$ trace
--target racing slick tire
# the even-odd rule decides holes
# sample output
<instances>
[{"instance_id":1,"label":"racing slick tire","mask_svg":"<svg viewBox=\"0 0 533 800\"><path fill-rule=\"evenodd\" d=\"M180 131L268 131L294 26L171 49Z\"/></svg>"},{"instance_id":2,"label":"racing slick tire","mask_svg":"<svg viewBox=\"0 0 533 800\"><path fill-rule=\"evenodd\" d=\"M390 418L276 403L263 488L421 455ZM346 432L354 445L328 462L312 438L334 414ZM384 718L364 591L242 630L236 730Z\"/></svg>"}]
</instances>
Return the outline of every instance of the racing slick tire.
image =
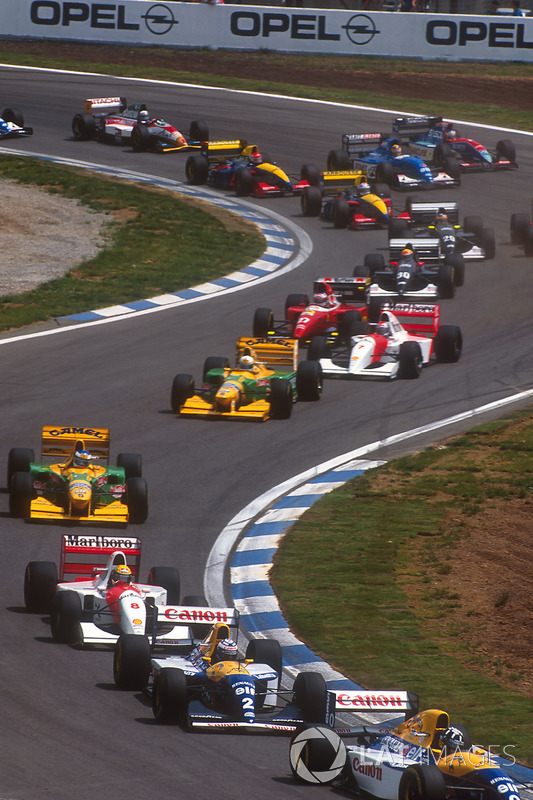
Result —
<instances>
[{"instance_id":1,"label":"racing slick tire","mask_svg":"<svg viewBox=\"0 0 533 800\"><path fill-rule=\"evenodd\" d=\"M409 215L412 215L412 204L422 202L420 196L416 195L409 195L406 199L406 210L408 211Z\"/></svg>"},{"instance_id":2,"label":"racing slick tire","mask_svg":"<svg viewBox=\"0 0 533 800\"><path fill-rule=\"evenodd\" d=\"M182 598L181 604L182 606L203 607L210 607L204 595L187 595ZM192 635L195 640L199 640L203 639L206 631L206 626L202 624L189 623L188 627L190 628Z\"/></svg>"},{"instance_id":3,"label":"racing slick tire","mask_svg":"<svg viewBox=\"0 0 533 800\"><path fill-rule=\"evenodd\" d=\"M327 157L327 171L346 171L352 169L352 163L346 151L342 150L330 150Z\"/></svg>"},{"instance_id":4,"label":"racing slick tire","mask_svg":"<svg viewBox=\"0 0 533 800\"><path fill-rule=\"evenodd\" d=\"M383 161L377 165L375 174L376 182L385 184L390 187L395 184L396 180L395 172L392 163L387 161Z\"/></svg>"},{"instance_id":5,"label":"racing slick tire","mask_svg":"<svg viewBox=\"0 0 533 800\"><path fill-rule=\"evenodd\" d=\"M335 229L343 229L347 227L350 221L350 216L351 216L349 203L345 198L339 197L333 201L333 223Z\"/></svg>"},{"instance_id":6,"label":"racing slick tire","mask_svg":"<svg viewBox=\"0 0 533 800\"><path fill-rule=\"evenodd\" d=\"M514 143L508 139L499 140L496 145L496 156L498 161L502 159L507 160L513 164L516 162L516 151Z\"/></svg>"},{"instance_id":7,"label":"racing slick tire","mask_svg":"<svg viewBox=\"0 0 533 800\"><path fill-rule=\"evenodd\" d=\"M368 305L367 313L367 317L368 323L377 323L379 320L382 304L382 300L378 298L370 298Z\"/></svg>"},{"instance_id":8,"label":"racing slick tire","mask_svg":"<svg viewBox=\"0 0 533 800\"><path fill-rule=\"evenodd\" d=\"M444 164L447 159L453 158L453 151L449 144L445 143L441 143L436 146L434 151L433 162L436 167L440 167Z\"/></svg>"},{"instance_id":9,"label":"racing slick tire","mask_svg":"<svg viewBox=\"0 0 533 800\"><path fill-rule=\"evenodd\" d=\"M129 520L130 524L141 524L146 521L148 514L148 489L146 480L141 477L133 477L126 480L126 500L128 508Z\"/></svg>"},{"instance_id":10,"label":"racing slick tire","mask_svg":"<svg viewBox=\"0 0 533 800\"><path fill-rule=\"evenodd\" d=\"M254 639L249 642L245 654L245 659L250 659L255 662L269 665L272 669L276 671L278 676L276 691L279 691L281 682L282 670L282 653L280 644L277 640L269 639ZM268 688L266 683L257 679L255 687L255 710L260 711L264 708L267 690Z\"/></svg>"},{"instance_id":11,"label":"racing slick tire","mask_svg":"<svg viewBox=\"0 0 533 800\"><path fill-rule=\"evenodd\" d=\"M313 164L303 164L300 171L300 176L301 180L307 181L311 187L318 187L320 180L320 172L318 168Z\"/></svg>"},{"instance_id":12,"label":"racing slick tire","mask_svg":"<svg viewBox=\"0 0 533 800\"><path fill-rule=\"evenodd\" d=\"M153 714L157 722L161 724L186 725L187 721L188 696L187 689L187 680L185 675L181 670L174 668L164 668L155 676L152 692L152 706Z\"/></svg>"},{"instance_id":13,"label":"racing slick tire","mask_svg":"<svg viewBox=\"0 0 533 800\"><path fill-rule=\"evenodd\" d=\"M273 378L270 383L270 414L273 419L286 419L290 418L292 412L293 398L292 386L289 380L282 378Z\"/></svg>"},{"instance_id":14,"label":"racing slick tire","mask_svg":"<svg viewBox=\"0 0 533 800\"><path fill-rule=\"evenodd\" d=\"M495 236L493 228L483 228L481 234L481 246L485 253L485 259L490 260L494 258L496 253Z\"/></svg>"},{"instance_id":15,"label":"racing slick tire","mask_svg":"<svg viewBox=\"0 0 533 800\"><path fill-rule=\"evenodd\" d=\"M305 722L312 723L322 723L326 722L327 707L327 687L324 678L320 673L314 672L300 672L295 679L293 686L293 702L300 711Z\"/></svg>"},{"instance_id":16,"label":"racing slick tire","mask_svg":"<svg viewBox=\"0 0 533 800\"><path fill-rule=\"evenodd\" d=\"M356 265L353 269L352 277L357 278L363 278L367 282L370 276L369 270L367 266ZM361 291L362 297L364 300L364 291ZM366 283L365 286L366 289Z\"/></svg>"},{"instance_id":17,"label":"racing slick tire","mask_svg":"<svg viewBox=\"0 0 533 800\"><path fill-rule=\"evenodd\" d=\"M318 335L311 337L307 353L307 360L317 362L323 358L330 358L330 349L327 336Z\"/></svg>"},{"instance_id":18,"label":"racing slick tire","mask_svg":"<svg viewBox=\"0 0 533 800\"><path fill-rule=\"evenodd\" d=\"M405 769L400 780L398 791L398 800L445 800L446 796L446 788L443 774L435 764L415 764Z\"/></svg>"},{"instance_id":19,"label":"racing slick tire","mask_svg":"<svg viewBox=\"0 0 533 800\"><path fill-rule=\"evenodd\" d=\"M351 338L354 334L353 331L355 326L362 322L362 317L360 311L353 309L345 312L340 318L338 326L339 335L344 341L347 346L349 346L351 342Z\"/></svg>"},{"instance_id":20,"label":"racing slick tire","mask_svg":"<svg viewBox=\"0 0 533 800\"><path fill-rule=\"evenodd\" d=\"M152 143L153 138L145 125L138 123L133 127L131 134L131 143L132 147L135 152L143 152L149 149Z\"/></svg>"},{"instance_id":21,"label":"racing slick tire","mask_svg":"<svg viewBox=\"0 0 533 800\"><path fill-rule=\"evenodd\" d=\"M417 379L421 374L423 361L421 349L418 342L409 341L401 343L399 351L399 358L398 379Z\"/></svg>"},{"instance_id":22,"label":"racing slick tire","mask_svg":"<svg viewBox=\"0 0 533 800\"><path fill-rule=\"evenodd\" d=\"M376 271L383 271L385 268L385 264L383 256L381 253L372 253L370 254L366 254L364 258L364 265L367 269L371 277Z\"/></svg>"},{"instance_id":23,"label":"racing slick tire","mask_svg":"<svg viewBox=\"0 0 533 800\"><path fill-rule=\"evenodd\" d=\"M209 140L209 129L207 123L203 119L199 119L191 122L189 133L189 139L196 142L199 141L201 142Z\"/></svg>"},{"instance_id":24,"label":"racing slick tire","mask_svg":"<svg viewBox=\"0 0 533 800\"><path fill-rule=\"evenodd\" d=\"M197 185L205 184L207 181L209 170L209 164L207 159L204 155L196 154L189 157L186 162L185 171L187 180L190 184Z\"/></svg>"},{"instance_id":25,"label":"racing slick tire","mask_svg":"<svg viewBox=\"0 0 533 800\"><path fill-rule=\"evenodd\" d=\"M434 340L434 350L437 361L441 363L453 363L458 361L461 355L462 349L462 335L461 330L458 326L450 325L441 325Z\"/></svg>"},{"instance_id":26,"label":"racing slick tire","mask_svg":"<svg viewBox=\"0 0 533 800\"><path fill-rule=\"evenodd\" d=\"M402 238L406 236L408 229L408 225L406 220L402 218L392 218L389 222L389 229L388 234L390 239L398 238Z\"/></svg>"},{"instance_id":27,"label":"racing slick tire","mask_svg":"<svg viewBox=\"0 0 533 800\"><path fill-rule=\"evenodd\" d=\"M340 776L347 767L347 755L346 746L337 732L326 725L301 724L291 738L289 756L291 769L293 776L298 782L319 785L329 784Z\"/></svg>"},{"instance_id":28,"label":"racing slick tire","mask_svg":"<svg viewBox=\"0 0 533 800\"><path fill-rule=\"evenodd\" d=\"M390 188L387 184L383 183L375 183L371 185L371 191L375 194L384 199L390 199L391 195Z\"/></svg>"},{"instance_id":29,"label":"racing slick tire","mask_svg":"<svg viewBox=\"0 0 533 800\"><path fill-rule=\"evenodd\" d=\"M438 285L439 297L442 299L450 299L454 297L455 293L454 272L453 268L450 264L444 263L439 266L436 284Z\"/></svg>"},{"instance_id":30,"label":"racing slick tire","mask_svg":"<svg viewBox=\"0 0 533 800\"><path fill-rule=\"evenodd\" d=\"M285 319L288 319L288 309L291 307L301 307L302 312L309 304L309 297L307 294L293 293L286 296L285 307Z\"/></svg>"},{"instance_id":31,"label":"racing slick tire","mask_svg":"<svg viewBox=\"0 0 533 800\"><path fill-rule=\"evenodd\" d=\"M8 455L7 474L7 483L6 485L9 491L11 483L11 479L16 472L30 472L30 463L35 462L35 457L34 450L29 448L11 448Z\"/></svg>"},{"instance_id":32,"label":"racing slick tire","mask_svg":"<svg viewBox=\"0 0 533 800\"><path fill-rule=\"evenodd\" d=\"M56 564L53 562L41 561L32 561L27 564L24 577L24 598L26 610L32 613L50 613L54 598L58 581L58 573Z\"/></svg>"},{"instance_id":33,"label":"racing slick tire","mask_svg":"<svg viewBox=\"0 0 533 800\"><path fill-rule=\"evenodd\" d=\"M254 187L254 179L252 174L247 167L242 166L237 169L235 176L235 190L236 196L243 197L249 196L252 192Z\"/></svg>"},{"instance_id":34,"label":"racing slick tire","mask_svg":"<svg viewBox=\"0 0 533 800\"><path fill-rule=\"evenodd\" d=\"M446 255L444 263L450 265L453 270L453 278L455 286L459 287L464 285L465 266L463 256L459 253L450 253Z\"/></svg>"},{"instance_id":35,"label":"racing slick tire","mask_svg":"<svg viewBox=\"0 0 533 800\"><path fill-rule=\"evenodd\" d=\"M179 570L175 567L161 566L156 566L151 568L147 578L147 584L154 586L160 586L167 590L167 605L180 605L180 592L181 586Z\"/></svg>"},{"instance_id":36,"label":"racing slick tire","mask_svg":"<svg viewBox=\"0 0 533 800\"><path fill-rule=\"evenodd\" d=\"M141 455L133 453L120 453L117 458L117 467L120 467L124 469L126 480L133 477L142 477L142 459Z\"/></svg>"},{"instance_id":37,"label":"racing slick tire","mask_svg":"<svg viewBox=\"0 0 533 800\"><path fill-rule=\"evenodd\" d=\"M444 160L443 165L443 170L454 182L456 186L461 186L461 172L459 162L453 156Z\"/></svg>"},{"instance_id":38,"label":"racing slick tire","mask_svg":"<svg viewBox=\"0 0 533 800\"><path fill-rule=\"evenodd\" d=\"M24 127L24 118L21 112L16 109L12 108L7 108L2 111L2 119L6 122L10 122L20 127Z\"/></svg>"},{"instance_id":39,"label":"racing slick tire","mask_svg":"<svg viewBox=\"0 0 533 800\"><path fill-rule=\"evenodd\" d=\"M533 227L529 226L527 230L524 243L525 253L526 256L533 256Z\"/></svg>"},{"instance_id":40,"label":"racing slick tire","mask_svg":"<svg viewBox=\"0 0 533 800\"><path fill-rule=\"evenodd\" d=\"M27 519L30 517L31 503L33 496L33 480L30 472L15 472L12 477L9 489L9 507L10 515L17 518Z\"/></svg>"},{"instance_id":41,"label":"racing slick tire","mask_svg":"<svg viewBox=\"0 0 533 800\"><path fill-rule=\"evenodd\" d=\"M306 402L318 401L322 394L322 369L320 365L317 361L306 360L299 363L297 368L296 381L296 388L298 400Z\"/></svg>"},{"instance_id":42,"label":"racing slick tire","mask_svg":"<svg viewBox=\"0 0 533 800\"><path fill-rule=\"evenodd\" d=\"M149 639L144 635L123 633L119 637L114 650L113 667L114 684L121 690L141 691L147 687L151 669L151 651Z\"/></svg>"},{"instance_id":43,"label":"racing slick tire","mask_svg":"<svg viewBox=\"0 0 533 800\"><path fill-rule=\"evenodd\" d=\"M319 216L322 208L322 194L318 186L311 185L303 189L300 199L301 210L303 215L307 217L315 217Z\"/></svg>"},{"instance_id":44,"label":"racing slick tire","mask_svg":"<svg viewBox=\"0 0 533 800\"><path fill-rule=\"evenodd\" d=\"M71 590L56 592L53 601L50 616L50 620L52 636L55 642L72 645L78 643L81 638L81 633L80 624L82 613L81 601L77 593Z\"/></svg>"},{"instance_id":45,"label":"racing slick tire","mask_svg":"<svg viewBox=\"0 0 533 800\"><path fill-rule=\"evenodd\" d=\"M473 234L478 237L481 237L483 228L483 222L481 217L477 215L468 215L464 217L463 225L463 229L465 233L469 233Z\"/></svg>"},{"instance_id":46,"label":"racing slick tire","mask_svg":"<svg viewBox=\"0 0 533 800\"><path fill-rule=\"evenodd\" d=\"M174 377L171 389L171 407L174 413L179 414L182 407L188 398L193 396L195 392L195 384L192 375L188 374L179 374Z\"/></svg>"},{"instance_id":47,"label":"racing slick tire","mask_svg":"<svg viewBox=\"0 0 533 800\"><path fill-rule=\"evenodd\" d=\"M530 216L526 213L513 213L511 216L510 222L511 244L524 244L527 231L531 224Z\"/></svg>"},{"instance_id":48,"label":"racing slick tire","mask_svg":"<svg viewBox=\"0 0 533 800\"><path fill-rule=\"evenodd\" d=\"M96 122L93 116L88 114L80 113L74 116L72 122L72 131L75 139L82 141L87 141L92 139L96 136L97 128Z\"/></svg>"},{"instance_id":49,"label":"racing slick tire","mask_svg":"<svg viewBox=\"0 0 533 800\"><path fill-rule=\"evenodd\" d=\"M268 308L257 308L254 313L253 322L253 337L262 338L267 338L274 327L274 318L272 310Z\"/></svg>"},{"instance_id":50,"label":"racing slick tire","mask_svg":"<svg viewBox=\"0 0 533 800\"><path fill-rule=\"evenodd\" d=\"M207 378L208 372L214 369L218 369L217 370L229 368L230 366L229 360L225 357L215 356L210 356L205 359L202 373L203 381L207 383ZM218 381L221 386L223 379L221 376Z\"/></svg>"}]
</instances>

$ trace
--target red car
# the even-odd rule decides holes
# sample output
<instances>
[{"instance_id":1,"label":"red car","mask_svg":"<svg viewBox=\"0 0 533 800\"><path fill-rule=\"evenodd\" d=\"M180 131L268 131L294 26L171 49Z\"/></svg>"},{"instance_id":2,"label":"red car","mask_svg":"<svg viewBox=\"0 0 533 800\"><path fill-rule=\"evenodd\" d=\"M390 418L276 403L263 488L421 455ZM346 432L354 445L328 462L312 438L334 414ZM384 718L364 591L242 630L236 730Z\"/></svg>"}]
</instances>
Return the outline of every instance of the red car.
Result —
<instances>
[{"instance_id":1,"label":"red car","mask_svg":"<svg viewBox=\"0 0 533 800\"><path fill-rule=\"evenodd\" d=\"M314 282L314 296L311 304L307 294L290 294L285 301L285 320L276 321L271 308L256 308L253 323L253 335L262 338L284 335L297 339L302 346L307 346L311 338L316 335L327 336L333 341L339 337L347 341L354 335L359 323L367 319L366 292L369 284L368 271L361 269L361 276L349 278L319 277Z\"/></svg>"}]
</instances>

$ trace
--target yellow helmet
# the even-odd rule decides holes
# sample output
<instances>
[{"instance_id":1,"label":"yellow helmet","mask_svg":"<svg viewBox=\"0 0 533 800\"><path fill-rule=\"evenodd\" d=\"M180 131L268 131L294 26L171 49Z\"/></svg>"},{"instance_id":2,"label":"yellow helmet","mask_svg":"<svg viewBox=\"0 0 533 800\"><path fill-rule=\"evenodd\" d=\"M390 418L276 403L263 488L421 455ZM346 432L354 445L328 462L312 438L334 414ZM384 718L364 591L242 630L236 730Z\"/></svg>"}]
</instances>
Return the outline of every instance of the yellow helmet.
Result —
<instances>
[{"instance_id":1,"label":"yellow helmet","mask_svg":"<svg viewBox=\"0 0 533 800\"><path fill-rule=\"evenodd\" d=\"M121 583L131 583L132 579L132 573L130 568L126 565L118 565L114 567L112 572L111 579L112 584Z\"/></svg>"}]
</instances>

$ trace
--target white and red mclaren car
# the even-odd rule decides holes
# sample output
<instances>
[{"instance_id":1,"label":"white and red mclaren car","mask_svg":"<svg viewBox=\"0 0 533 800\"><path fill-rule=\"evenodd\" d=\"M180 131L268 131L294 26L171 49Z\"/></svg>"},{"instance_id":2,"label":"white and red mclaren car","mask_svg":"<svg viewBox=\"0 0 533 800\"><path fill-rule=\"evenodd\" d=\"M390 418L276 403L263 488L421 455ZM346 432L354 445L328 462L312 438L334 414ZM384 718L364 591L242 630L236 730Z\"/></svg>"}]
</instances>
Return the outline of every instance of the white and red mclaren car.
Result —
<instances>
[{"instance_id":1,"label":"white and red mclaren car","mask_svg":"<svg viewBox=\"0 0 533 800\"><path fill-rule=\"evenodd\" d=\"M423 367L434 359L439 362L455 362L459 360L462 349L462 335L459 327L452 325L440 325L440 307L436 305L406 303L393 305L383 305L378 324L360 323L351 340L350 347L332 348L326 337L312 337L306 358L319 361L324 375L352 378L387 379L417 379Z\"/></svg>"}]
</instances>

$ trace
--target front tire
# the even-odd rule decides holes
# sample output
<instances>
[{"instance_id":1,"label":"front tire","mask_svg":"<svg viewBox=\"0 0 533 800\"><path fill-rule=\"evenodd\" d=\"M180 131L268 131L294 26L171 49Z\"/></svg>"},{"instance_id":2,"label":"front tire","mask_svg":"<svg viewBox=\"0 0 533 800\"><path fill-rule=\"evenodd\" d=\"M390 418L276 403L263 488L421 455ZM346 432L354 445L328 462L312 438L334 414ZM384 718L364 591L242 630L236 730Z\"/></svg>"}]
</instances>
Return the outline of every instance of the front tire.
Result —
<instances>
[{"instance_id":1,"label":"front tire","mask_svg":"<svg viewBox=\"0 0 533 800\"><path fill-rule=\"evenodd\" d=\"M95 138L97 129L96 122L92 116L88 114L80 114L82 113L74 115L72 122L72 131L75 139L79 141L87 141Z\"/></svg>"},{"instance_id":2,"label":"front tire","mask_svg":"<svg viewBox=\"0 0 533 800\"><path fill-rule=\"evenodd\" d=\"M187 180L190 184L197 185L201 185L207 182L209 170L209 164L207 158L202 155L196 154L187 158L185 170Z\"/></svg>"},{"instance_id":3,"label":"front tire","mask_svg":"<svg viewBox=\"0 0 533 800\"><path fill-rule=\"evenodd\" d=\"M400 344L399 357L398 379L417 379L420 375L422 368L422 354L420 346L417 342L407 341Z\"/></svg>"},{"instance_id":4,"label":"front tire","mask_svg":"<svg viewBox=\"0 0 533 800\"><path fill-rule=\"evenodd\" d=\"M305 722L312 723L322 723L326 722L327 705L327 689L325 681L322 675L316 672L302 672L297 675L293 685L293 702L300 711Z\"/></svg>"},{"instance_id":5,"label":"front tire","mask_svg":"<svg viewBox=\"0 0 533 800\"><path fill-rule=\"evenodd\" d=\"M243 197L249 196L253 192L254 184L254 179L252 174L248 168L244 167L239 167L235 175L235 190L236 196Z\"/></svg>"},{"instance_id":6,"label":"front tire","mask_svg":"<svg viewBox=\"0 0 533 800\"><path fill-rule=\"evenodd\" d=\"M152 137L147 127L143 124L137 123L133 128L131 134L131 143L132 147L135 152L143 152L149 149L152 143Z\"/></svg>"},{"instance_id":7,"label":"front tire","mask_svg":"<svg viewBox=\"0 0 533 800\"><path fill-rule=\"evenodd\" d=\"M50 613L52 607L58 581L58 573L56 564L53 562L39 561L32 561L26 566L24 578L24 598L26 610L31 613Z\"/></svg>"},{"instance_id":8,"label":"front tire","mask_svg":"<svg viewBox=\"0 0 533 800\"><path fill-rule=\"evenodd\" d=\"M451 267L453 271L453 281L456 287L460 287L464 285L465 266L463 256L459 253L450 253L445 258L445 263Z\"/></svg>"},{"instance_id":9,"label":"front tire","mask_svg":"<svg viewBox=\"0 0 533 800\"><path fill-rule=\"evenodd\" d=\"M124 469L126 481L127 479L135 477L142 477L142 459L141 455L133 453L120 453L117 458L117 466Z\"/></svg>"},{"instance_id":10,"label":"front tire","mask_svg":"<svg viewBox=\"0 0 533 800\"><path fill-rule=\"evenodd\" d=\"M190 126L189 135L191 141L198 142L203 142L209 140L209 129L207 123L203 120L200 119L192 122Z\"/></svg>"},{"instance_id":11,"label":"front tire","mask_svg":"<svg viewBox=\"0 0 533 800\"><path fill-rule=\"evenodd\" d=\"M446 788L443 775L437 766L430 764L416 764L409 767L404 771L400 780L398 792L398 800L445 800L446 796Z\"/></svg>"},{"instance_id":12,"label":"front tire","mask_svg":"<svg viewBox=\"0 0 533 800\"><path fill-rule=\"evenodd\" d=\"M132 634L121 634L118 640L114 651L113 668L114 681L118 688L124 690L141 691L147 686L151 667L151 652L148 637L144 635Z\"/></svg>"},{"instance_id":13,"label":"front tire","mask_svg":"<svg viewBox=\"0 0 533 800\"><path fill-rule=\"evenodd\" d=\"M156 721L161 724L185 724L187 720L188 694L186 677L182 671L174 668L164 668L155 676L152 693L152 709Z\"/></svg>"},{"instance_id":14,"label":"front tire","mask_svg":"<svg viewBox=\"0 0 533 800\"><path fill-rule=\"evenodd\" d=\"M307 217L315 217L319 216L322 208L322 194L318 186L311 185L303 189L300 200L302 214Z\"/></svg>"},{"instance_id":15,"label":"front tire","mask_svg":"<svg viewBox=\"0 0 533 800\"><path fill-rule=\"evenodd\" d=\"M462 334L460 328L452 325L442 325L439 329L434 342L434 349L437 361L443 363L453 363L458 361L462 352Z\"/></svg>"},{"instance_id":16,"label":"front tire","mask_svg":"<svg viewBox=\"0 0 533 800\"><path fill-rule=\"evenodd\" d=\"M16 109L12 108L7 108L2 111L2 118L4 121L13 123L19 127L24 127L24 118L21 112Z\"/></svg>"},{"instance_id":17,"label":"front tire","mask_svg":"<svg viewBox=\"0 0 533 800\"><path fill-rule=\"evenodd\" d=\"M9 488L9 509L11 516L24 519L29 519L31 512L31 503L33 496L33 479L30 472L15 472L11 480L11 484Z\"/></svg>"},{"instance_id":18,"label":"front tire","mask_svg":"<svg viewBox=\"0 0 533 800\"><path fill-rule=\"evenodd\" d=\"M485 253L485 259L490 260L494 258L496 253L495 235L493 228L484 228L481 233L481 246Z\"/></svg>"},{"instance_id":19,"label":"front tire","mask_svg":"<svg viewBox=\"0 0 533 800\"><path fill-rule=\"evenodd\" d=\"M253 325L253 336L259 338L267 338L274 328L274 318L272 310L268 308L259 308L254 312Z\"/></svg>"},{"instance_id":20,"label":"front tire","mask_svg":"<svg viewBox=\"0 0 533 800\"><path fill-rule=\"evenodd\" d=\"M7 488L10 489L12 477L17 472L30 472L30 464L34 462L35 460L34 450L29 448L11 448L8 455L7 476Z\"/></svg>"},{"instance_id":21,"label":"front tire","mask_svg":"<svg viewBox=\"0 0 533 800\"><path fill-rule=\"evenodd\" d=\"M80 624L82 611L80 599L77 593L73 591L61 591L56 594L52 603L51 616L51 630L54 641L71 645L79 643L81 638L81 633Z\"/></svg>"},{"instance_id":22,"label":"front tire","mask_svg":"<svg viewBox=\"0 0 533 800\"><path fill-rule=\"evenodd\" d=\"M195 391L195 384L192 375L188 374L179 374L174 377L171 389L171 408L175 414L179 414L182 406L185 404L186 400L194 395Z\"/></svg>"},{"instance_id":23,"label":"front tire","mask_svg":"<svg viewBox=\"0 0 533 800\"><path fill-rule=\"evenodd\" d=\"M342 229L347 227L350 221L350 207L348 201L344 198L335 198L333 205L333 221L335 229Z\"/></svg>"}]
</instances>

